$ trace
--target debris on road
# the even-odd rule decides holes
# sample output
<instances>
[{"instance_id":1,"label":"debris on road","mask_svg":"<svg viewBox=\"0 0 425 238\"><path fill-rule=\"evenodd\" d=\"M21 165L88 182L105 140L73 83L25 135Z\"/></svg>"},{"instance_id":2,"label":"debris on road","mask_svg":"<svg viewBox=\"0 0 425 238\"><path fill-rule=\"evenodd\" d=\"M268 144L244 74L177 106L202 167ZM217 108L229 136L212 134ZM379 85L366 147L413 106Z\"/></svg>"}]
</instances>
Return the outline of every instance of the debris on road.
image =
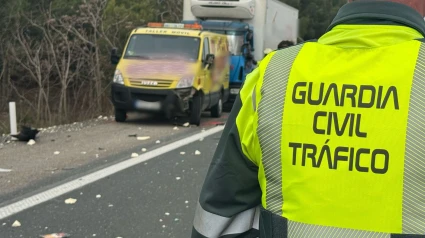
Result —
<instances>
[{"instance_id":1,"label":"debris on road","mask_svg":"<svg viewBox=\"0 0 425 238\"><path fill-rule=\"evenodd\" d=\"M137 153L132 153L131 156L131 158L135 158L139 156Z\"/></svg>"},{"instance_id":2,"label":"debris on road","mask_svg":"<svg viewBox=\"0 0 425 238\"><path fill-rule=\"evenodd\" d=\"M64 233L54 233L52 234L40 235L40 238L67 238L71 237L70 234Z\"/></svg>"},{"instance_id":3,"label":"debris on road","mask_svg":"<svg viewBox=\"0 0 425 238\"><path fill-rule=\"evenodd\" d=\"M172 129L174 130L179 130L179 128L177 126Z\"/></svg>"},{"instance_id":4,"label":"debris on road","mask_svg":"<svg viewBox=\"0 0 425 238\"><path fill-rule=\"evenodd\" d=\"M7 224L5 223L1 224L4 226Z\"/></svg>"},{"instance_id":5,"label":"debris on road","mask_svg":"<svg viewBox=\"0 0 425 238\"><path fill-rule=\"evenodd\" d=\"M55 151L54 154L55 155L59 155L61 153L59 151Z\"/></svg>"},{"instance_id":6,"label":"debris on road","mask_svg":"<svg viewBox=\"0 0 425 238\"><path fill-rule=\"evenodd\" d=\"M195 153L195 155L200 155L202 153L198 150L196 150Z\"/></svg>"},{"instance_id":7,"label":"debris on road","mask_svg":"<svg viewBox=\"0 0 425 238\"><path fill-rule=\"evenodd\" d=\"M156 143L159 144L160 142L160 140L157 140Z\"/></svg>"},{"instance_id":8,"label":"debris on road","mask_svg":"<svg viewBox=\"0 0 425 238\"><path fill-rule=\"evenodd\" d=\"M159 218L159 222L162 222L164 220L160 219Z\"/></svg>"},{"instance_id":9,"label":"debris on road","mask_svg":"<svg viewBox=\"0 0 425 238\"><path fill-rule=\"evenodd\" d=\"M165 215L168 216L171 214L167 212L166 211Z\"/></svg>"},{"instance_id":10,"label":"debris on road","mask_svg":"<svg viewBox=\"0 0 425 238\"><path fill-rule=\"evenodd\" d=\"M186 200L185 203L186 204L188 204L190 202Z\"/></svg>"},{"instance_id":11,"label":"debris on road","mask_svg":"<svg viewBox=\"0 0 425 238\"><path fill-rule=\"evenodd\" d=\"M4 169L0 168L0 173L12 172L11 171L13 170L8 169Z\"/></svg>"},{"instance_id":12,"label":"debris on road","mask_svg":"<svg viewBox=\"0 0 425 238\"><path fill-rule=\"evenodd\" d=\"M141 148L143 149L140 151L145 152L148 150L146 148Z\"/></svg>"},{"instance_id":13,"label":"debris on road","mask_svg":"<svg viewBox=\"0 0 425 238\"><path fill-rule=\"evenodd\" d=\"M85 154L88 153L84 151L82 152L81 153L81 154Z\"/></svg>"},{"instance_id":14,"label":"debris on road","mask_svg":"<svg viewBox=\"0 0 425 238\"><path fill-rule=\"evenodd\" d=\"M30 142L27 143L27 145L33 145L37 143L32 139L28 141Z\"/></svg>"},{"instance_id":15,"label":"debris on road","mask_svg":"<svg viewBox=\"0 0 425 238\"><path fill-rule=\"evenodd\" d=\"M141 141L150 139L150 136L144 136L142 137L136 137L138 138L136 139Z\"/></svg>"},{"instance_id":16,"label":"debris on road","mask_svg":"<svg viewBox=\"0 0 425 238\"><path fill-rule=\"evenodd\" d=\"M176 177L176 180L180 180L182 178L180 177Z\"/></svg>"},{"instance_id":17,"label":"debris on road","mask_svg":"<svg viewBox=\"0 0 425 238\"><path fill-rule=\"evenodd\" d=\"M101 195L99 194L95 196L97 197L95 198L101 198Z\"/></svg>"},{"instance_id":18,"label":"debris on road","mask_svg":"<svg viewBox=\"0 0 425 238\"><path fill-rule=\"evenodd\" d=\"M184 152L180 152L181 155L184 155L186 153Z\"/></svg>"},{"instance_id":19,"label":"debris on road","mask_svg":"<svg viewBox=\"0 0 425 238\"><path fill-rule=\"evenodd\" d=\"M69 198L65 200L65 204L75 204L77 200L78 199Z\"/></svg>"},{"instance_id":20,"label":"debris on road","mask_svg":"<svg viewBox=\"0 0 425 238\"><path fill-rule=\"evenodd\" d=\"M21 225L21 224L18 220L14 220L16 221L12 224L12 227L20 227Z\"/></svg>"},{"instance_id":21,"label":"debris on road","mask_svg":"<svg viewBox=\"0 0 425 238\"><path fill-rule=\"evenodd\" d=\"M191 125L189 124L191 123L187 122L182 125L185 127L189 127Z\"/></svg>"},{"instance_id":22,"label":"debris on road","mask_svg":"<svg viewBox=\"0 0 425 238\"><path fill-rule=\"evenodd\" d=\"M33 140L35 139L37 135L40 131L37 129L32 129L31 127L23 126L22 125L20 133L16 135L10 135L14 138L18 139L19 141L23 141L28 142L32 139Z\"/></svg>"},{"instance_id":23,"label":"debris on road","mask_svg":"<svg viewBox=\"0 0 425 238\"><path fill-rule=\"evenodd\" d=\"M108 207L113 207L113 204L109 204Z\"/></svg>"}]
</instances>

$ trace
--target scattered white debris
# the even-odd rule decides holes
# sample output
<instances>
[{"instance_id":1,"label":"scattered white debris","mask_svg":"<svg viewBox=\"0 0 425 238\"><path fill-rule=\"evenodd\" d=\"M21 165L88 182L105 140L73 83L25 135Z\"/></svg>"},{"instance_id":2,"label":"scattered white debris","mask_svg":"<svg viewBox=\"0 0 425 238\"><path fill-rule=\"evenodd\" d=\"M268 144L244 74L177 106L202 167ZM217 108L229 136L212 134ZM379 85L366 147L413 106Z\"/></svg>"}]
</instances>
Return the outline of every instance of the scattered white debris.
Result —
<instances>
[{"instance_id":1,"label":"scattered white debris","mask_svg":"<svg viewBox=\"0 0 425 238\"><path fill-rule=\"evenodd\" d=\"M148 150L146 148L141 148L143 149L140 151L145 152Z\"/></svg>"},{"instance_id":2,"label":"scattered white debris","mask_svg":"<svg viewBox=\"0 0 425 238\"><path fill-rule=\"evenodd\" d=\"M97 157L95 158L99 158L99 154L94 155Z\"/></svg>"},{"instance_id":3,"label":"scattered white debris","mask_svg":"<svg viewBox=\"0 0 425 238\"><path fill-rule=\"evenodd\" d=\"M78 199L69 198L65 200L65 204L75 204L77 200Z\"/></svg>"},{"instance_id":4,"label":"scattered white debris","mask_svg":"<svg viewBox=\"0 0 425 238\"><path fill-rule=\"evenodd\" d=\"M171 214L167 212L166 211L165 215L168 216Z\"/></svg>"},{"instance_id":5,"label":"scattered white debris","mask_svg":"<svg viewBox=\"0 0 425 238\"><path fill-rule=\"evenodd\" d=\"M160 142L160 140L157 140L156 143L159 144Z\"/></svg>"},{"instance_id":6,"label":"scattered white debris","mask_svg":"<svg viewBox=\"0 0 425 238\"><path fill-rule=\"evenodd\" d=\"M12 224L12 227L20 227L21 225L21 224L18 220L14 220L16 221Z\"/></svg>"},{"instance_id":7,"label":"scattered white debris","mask_svg":"<svg viewBox=\"0 0 425 238\"><path fill-rule=\"evenodd\" d=\"M97 234L93 234L93 237L97 236L95 235Z\"/></svg>"},{"instance_id":8,"label":"scattered white debris","mask_svg":"<svg viewBox=\"0 0 425 238\"><path fill-rule=\"evenodd\" d=\"M186 153L182 151L182 152L179 153L182 155L184 155Z\"/></svg>"},{"instance_id":9,"label":"scattered white debris","mask_svg":"<svg viewBox=\"0 0 425 238\"><path fill-rule=\"evenodd\" d=\"M36 142L32 139L28 141L30 142L27 143L27 145L34 145Z\"/></svg>"},{"instance_id":10,"label":"scattered white debris","mask_svg":"<svg viewBox=\"0 0 425 238\"><path fill-rule=\"evenodd\" d=\"M55 155L59 155L61 153L59 151L55 151L54 154Z\"/></svg>"},{"instance_id":11,"label":"scattered white debris","mask_svg":"<svg viewBox=\"0 0 425 238\"><path fill-rule=\"evenodd\" d=\"M81 153L81 154L85 154L88 153L84 151L82 152Z\"/></svg>"},{"instance_id":12,"label":"scattered white debris","mask_svg":"<svg viewBox=\"0 0 425 238\"><path fill-rule=\"evenodd\" d=\"M1 224L4 226L7 224L5 223Z\"/></svg>"},{"instance_id":13,"label":"scattered white debris","mask_svg":"<svg viewBox=\"0 0 425 238\"><path fill-rule=\"evenodd\" d=\"M164 228L167 226L163 225L161 226Z\"/></svg>"},{"instance_id":14,"label":"scattered white debris","mask_svg":"<svg viewBox=\"0 0 425 238\"><path fill-rule=\"evenodd\" d=\"M83 195L83 192L80 192L80 195Z\"/></svg>"},{"instance_id":15,"label":"scattered white debris","mask_svg":"<svg viewBox=\"0 0 425 238\"><path fill-rule=\"evenodd\" d=\"M185 127L189 127L191 125L189 124L191 123L187 122L182 125Z\"/></svg>"},{"instance_id":16,"label":"scattered white debris","mask_svg":"<svg viewBox=\"0 0 425 238\"><path fill-rule=\"evenodd\" d=\"M179 221L179 219L177 218L175 218L174 221Z\"/></svg>"},{"instance_id":17,"label":"scattered white debris","mask_svg":"<svg viewBox=\"0 0 425 238\"><path fill-rule=\"evenodd\" d=\"M199 141L203 141L204 139L205 138L200 138Z\"/></svg>"},{"instance_id":18,"label":"scattered white debris","mask_svg":"<svg viewBox=\"0 0 425 238\"><path fill-rule=\"evenodd\" d=\"M113 204L109 204L108 207L113 207Z\"/></svg>"},{"instance_id":19,"label":"scattered white debris","mask_svg":"<svg viewBox=\"0 0 425 238\"><path fill-rule=\"evenodd\" d=\"M150 136L144 136L142 137L137 137L137 140L141 140L141 141L150 139Z\"/></svg>"},{"instance_id":20,"label":"scattered white debris","mask_svg":"<svg viewBox=\"0 0 425 238\"><path fill-rule=\"evenodd\" d=\"M195 155L200 155L202 153L198 150L196 150L195 153Z\"/></svg>"},{"instance_id":21,"label":"scattered white debris","mask_svg":"<svg viewBox=\"0 0 425 238\"><path fill-rule=\"evenodd\" d=\"M98 119L102 119L103 117L101 114L98 118Z\"/></svg>"},{"instance_id":22,"label":"scattered white debris","mask_svg":"<svg viewBox=\"0 0 425 238\"><path fill-rule=\"evenodd\" d=\"M185 203L186 204L188 204L190 202L186 200Z\"/></svg>"},{"instance_id":23,"label":"scattered white debris","mask_svg":"<svg viewBox=\"0 0 425 238\"><path fill-rule=\"evenodd\" d=\"M172 129L174 130L179 130L179 128L177 126Z\"/></svg>"},{"instance_id":24,"label":"scattered white debris","mask_svg":"<svg viewBox=\"0 0 425 238\"><path fill-rule=\"evenodd\" d=\"M162 222L164 220L160 219L159 218L159 222Z\"/></svg>"},{"instance_id":25,"label":"scattered white debris","mask_svg":"<svg viewBox=\"0 0 425 238\"><path fill-rule=\"evenodd\" d=\"M104 120L108 120L108 117L104 116L106 117L103 117Z\"/></svg>"},{"instance_id":26,"label":"scattered white debris","mask_svg":"<svg viewBox=\"0 0 425 238\"><path fill-rule=\"evenodd\" d=\"M160 171L158 171L157 174L160 174Z\"/></svg>"},{"instance_id":27,"label":"scattered white debris","mask_svg":"<svg viewBox=\"0 0 425 238\"><path fill-rule=\"evenodd\" d=\"M186 208L189 208L189 206L186 206Z\"/></svg>"},{"instance_id":28,"label":"scattered white debris","mask_svg":"<svg viewBox=\"0 0 425 238\"><path fill-rule=\"evenodd\" d=\"M176 180L180 180L182 178L180 177L176 177Z\"/></svg>"},{"instance_id":29,"label":"scattered white debris","mask_svg":"<svg viewBox=\"0 0 425 238\"><path fill-rule=\"evenodd\" d=\"M101 195L99 194L95 196L97 197L95 198L101 198Z\"/></svg>"},{"instance_id":30,"label":"scattered white debris","mask_svg":"<svg viewBox=\"0 0 425 238\"><path fill-rule=\"evenodd\" d=\"M10 172L13 170L8 169L4 169L0 168L0 173Z\"/></svg>"},{"instance_id":31,"label":"scattered white debris","mask_svg":"<svg viewBox=\"0 0 425 238\"><path fill-rule=\"evenodd\" d=\"M140 156L136 153L132 153L131 156L131 158L134 158Z\"/></svg>"}]
</instances>

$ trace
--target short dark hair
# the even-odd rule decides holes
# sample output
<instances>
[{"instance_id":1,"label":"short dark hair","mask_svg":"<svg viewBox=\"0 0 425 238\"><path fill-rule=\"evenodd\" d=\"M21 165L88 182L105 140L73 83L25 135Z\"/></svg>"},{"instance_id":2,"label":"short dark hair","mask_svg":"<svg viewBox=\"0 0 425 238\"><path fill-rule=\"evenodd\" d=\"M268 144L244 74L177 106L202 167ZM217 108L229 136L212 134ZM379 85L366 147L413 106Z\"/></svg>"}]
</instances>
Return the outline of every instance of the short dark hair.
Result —
<instances>
[{"instance_id":1,"label":"short dark hair","mask_svg":"<svg viewBox=\"0 0 425 238\"><path fill-rule=\"evenodd\" d=\"M277 48L280 49L285 48L291 46L295 45L294 44L294 42L287 40L283 40L285 41L281 41L278 45Z\"/></svg>"}]
</instances>

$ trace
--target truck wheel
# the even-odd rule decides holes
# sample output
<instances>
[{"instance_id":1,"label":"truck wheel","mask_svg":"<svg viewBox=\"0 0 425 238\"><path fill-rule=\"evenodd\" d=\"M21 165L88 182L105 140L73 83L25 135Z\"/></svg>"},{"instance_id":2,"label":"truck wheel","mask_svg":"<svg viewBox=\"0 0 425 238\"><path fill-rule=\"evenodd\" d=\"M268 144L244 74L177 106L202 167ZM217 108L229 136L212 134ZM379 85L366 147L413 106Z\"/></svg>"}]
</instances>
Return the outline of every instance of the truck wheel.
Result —
<instances>
[{"instance_id":1,"label":"truck wheel","mask_svg":"<svg viewBox=\"0 0 425 238\"><path fill-rule=\"evenodd\" d=\"M127 117L127 114L125 110L117 109L115 109L115 121L118 122L125 122Z\"/></svg>"},{"instance_id":2,"label":"truck wheel","mask_svg":"<svg viewBox=\"0 0 425 238\"><path fill-rule=\"evenodd\" d=\"M222 96L220 93L220 97L219 100L217 104L211 108L211 116L215 118L220 118L222 114L223 110L223 103Z\"/></svg>"},{"instance_id":3,"label":"truck wheel","mask_svg":"<svg viewBox=\"0 0 425 238\"><path fill-rule=\"evenodd\" d=\"M202 110L202 97L199 93L192 98L192 106L190 116L190 123L198 126L200 125Z\"/></svg>"}]
</instances>

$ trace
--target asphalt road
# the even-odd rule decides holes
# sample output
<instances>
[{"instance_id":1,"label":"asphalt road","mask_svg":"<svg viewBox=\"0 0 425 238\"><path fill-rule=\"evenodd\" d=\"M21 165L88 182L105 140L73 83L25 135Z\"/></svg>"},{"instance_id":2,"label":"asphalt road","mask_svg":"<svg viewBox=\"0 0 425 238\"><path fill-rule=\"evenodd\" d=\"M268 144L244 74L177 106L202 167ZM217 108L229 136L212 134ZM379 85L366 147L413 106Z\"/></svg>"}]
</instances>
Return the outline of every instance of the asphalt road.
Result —
<instances>
[{"instance_id":1,"label":"asphalt road","mask_svg":"<svg viewBox=\"0 0 425 238\"><path fill-rule=\"evenodd\" d=\"M221 132L190 144L119 172L78 189L6 218L0 221L0 238L14 238L21 237L30 238L56 232L65 232L70 234L72 238L95 237L109 238L148 237L160 238L167 237L186 238L190 236L197 199L206 173L219 139ZM75 204L66 204L65 200L70 198L78 199ZM11 227L16 220L22 224L18 227ZM196 150L201 151L200 155L195 154Z\"/></svg>"}]
</instances>

